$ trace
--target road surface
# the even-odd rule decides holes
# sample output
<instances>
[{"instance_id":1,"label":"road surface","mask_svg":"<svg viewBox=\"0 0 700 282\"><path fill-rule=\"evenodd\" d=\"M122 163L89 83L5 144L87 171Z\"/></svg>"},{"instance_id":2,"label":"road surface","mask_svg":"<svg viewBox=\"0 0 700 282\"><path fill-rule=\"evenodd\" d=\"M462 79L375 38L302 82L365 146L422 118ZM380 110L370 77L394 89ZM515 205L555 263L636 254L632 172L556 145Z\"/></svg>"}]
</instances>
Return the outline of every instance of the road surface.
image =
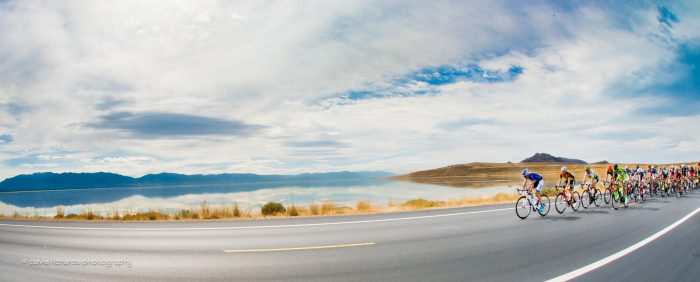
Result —
<instances>
[{"instance_id":1,"label":"road surface","mask_svg":"<svg viewBox=\"0 0 700 282\"><path fill-rule=\"evenodd\" d=\"M527 220L517 219L512 204L387 214L264 220L204 222L70 222L0 221L0 280L21 281L129 280L164 281L224 280L229 281L539 281L551 279L572 279L576 281L700 281L700 192L684 198L657 198L617 211L604 207L557 214L553 207L545 218L533 213ZM600 261L615 254L620 258L605 263ZM123 264L108 267L107 262ZM572 276L561 276L577 272L585 272Z\"/></svg>"}]
</instances>

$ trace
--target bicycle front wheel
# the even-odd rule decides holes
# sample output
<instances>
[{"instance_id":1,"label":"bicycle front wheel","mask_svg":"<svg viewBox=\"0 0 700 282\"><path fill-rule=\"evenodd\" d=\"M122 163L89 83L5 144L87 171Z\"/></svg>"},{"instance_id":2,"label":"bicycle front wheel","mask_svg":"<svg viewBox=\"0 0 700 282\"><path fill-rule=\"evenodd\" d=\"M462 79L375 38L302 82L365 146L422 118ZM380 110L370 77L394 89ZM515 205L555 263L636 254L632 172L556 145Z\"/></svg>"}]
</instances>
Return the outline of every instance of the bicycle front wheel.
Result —
<instances>
[{"instance_id":1,"label":"bicycle front wheel","mask_svg":"<svg viewBox=\"0 0 700 282\"><path fill-rule=\"evenodd\" d=\"M555 208L559 214L562 214L565 210L568 203L563 193L560 193L556 196L555 201Z\"/></svg>"},{"instance_id":2,"label":"bicycle front wheel","mask_svg":"<svg viewBox=\"0 0 700 282\"><path fill-rule=\"evenodd\" d=\"M605 204L610 204L611 201L613 197L612 192L610 188L606 188L603 196Z\"/></svg>"},{"instance_id":3,"label":"bicycle front wheel","mask_svg":"<svg viewBox=\"0 0 700 282\"><path fill-rule=\"evenodd\" d=\"M516 214L520 219L524 219L528 217L532 209L531 203L528 200L526 196L522 196L516 201L516 204L515 208Z\"/></svg>"},{"instance_id":4,"label":"bicycle front wheel","mask_svg":"<svg viewBox=\"0 0 700 282\"><path fill-rule=\"evenodd\" d=\"M602 190L596 189L594 193L593 194L593 201L596 206L596 207L600 207L600 206L602 203L603 199L603 195L601 191Z\"/></svg>"},{"instance_id":5,"label":"bicycle front wheel","mask_svg":"<svg viewBox=\"0 0 700 282\"><path fill-rule=\"evenodd\" d=\"M612 207L616 210L619 208L619 204L621 200L621 198L618 191L614 193L611 193L610 203Z\"/></svg>"},{"instance_id":6,"label":"bicycle front wheel","mask_svg":"<svg viewBox=\"0 0 700 282\"><path fill-rule=\"evenodd\" d=\"M592 199L592 197L590 191L586 190L581 194L581 206L585 209L587 209L589 205L593 202Z\"/></svg>"}]
</instances>

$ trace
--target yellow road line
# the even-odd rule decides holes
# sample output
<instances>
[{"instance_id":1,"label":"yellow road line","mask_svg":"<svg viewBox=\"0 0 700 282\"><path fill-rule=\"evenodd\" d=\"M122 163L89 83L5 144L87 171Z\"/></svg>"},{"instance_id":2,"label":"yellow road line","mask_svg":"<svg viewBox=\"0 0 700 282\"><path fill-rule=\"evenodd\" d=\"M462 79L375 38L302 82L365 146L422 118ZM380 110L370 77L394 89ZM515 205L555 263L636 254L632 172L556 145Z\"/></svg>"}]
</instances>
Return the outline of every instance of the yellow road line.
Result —
<instances>
[{"instance_id":1,"label":"yellow road line","mask_svg":"<svg viewBox=\"0 0 700 282\"><path fill-rule=\"evenodd\" d=\"M369 242L365 243L344 244L334 245L315 246L301 247L281 248L259 249L244 249L234 250L224 249L223 251L226 253L244 253L265 252L288 251L311 250L324 249L353 247L374 245L376 242Z\"/></svg>"}]
</instances>

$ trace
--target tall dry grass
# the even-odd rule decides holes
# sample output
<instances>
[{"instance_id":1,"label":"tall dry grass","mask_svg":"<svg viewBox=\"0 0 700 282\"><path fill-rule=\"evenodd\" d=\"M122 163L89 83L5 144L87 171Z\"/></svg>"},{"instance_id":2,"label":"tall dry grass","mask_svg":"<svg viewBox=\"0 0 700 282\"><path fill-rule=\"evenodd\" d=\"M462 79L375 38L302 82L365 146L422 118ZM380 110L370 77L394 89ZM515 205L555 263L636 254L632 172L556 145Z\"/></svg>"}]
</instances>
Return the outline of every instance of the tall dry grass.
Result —
<instances>
[{"instance_id":1,"label":"tall dry grass","mask_svg":"<svg viewBox=\"0 0 700 282\"><path fill-rule=\"evenodd\" d=\"M17 212L13 213L12 218L32 219L79 220L143 221L164 220L206 220L227 219L260 218L264 217L260 210L254 211L251 205L243 207L236 203L230 206L212 206L205 201L199 207L181 209L174 211L170 211L154 209L136 211L128 209L120 211L115 209L108 213L102 213L89 208L77 214L73 213L65 214L64 207L57 207L55 217L44 217L26 214L22 215ZM515 194L500 193L491 197L479 198L471 198L465 197L446 200L434 200L419 198L401 202L389 199L385 205L381 205L365 200L359 200L352 207L338 204L331 201L325 201L317 203L311 203L305 206L293 204L287 206L283 212L267 216L285 217L334 215L351 214L363 214L452 207L471 206L507 202L516 200L519 196ZM1 218L8 218L2 214Z\"/></svg>"}]
</instances>

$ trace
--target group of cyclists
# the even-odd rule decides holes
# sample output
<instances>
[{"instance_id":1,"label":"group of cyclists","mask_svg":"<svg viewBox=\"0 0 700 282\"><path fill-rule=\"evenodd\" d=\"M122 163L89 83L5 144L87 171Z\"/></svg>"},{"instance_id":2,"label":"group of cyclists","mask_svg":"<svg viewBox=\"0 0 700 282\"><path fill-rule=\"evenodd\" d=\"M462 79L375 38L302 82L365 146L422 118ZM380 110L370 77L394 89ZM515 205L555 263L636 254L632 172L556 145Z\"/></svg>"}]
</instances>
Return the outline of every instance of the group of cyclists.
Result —
<instances>
[{"instance_id":1,"label":"group of cyclists","mask_svg":"<svg viewBox=\"0 0 700 282\"><path fill-rule=\"evenodd\" d=\"M648 165L646 169L637 165L634 169L627 166L623 167L617 164L607 166L605 178L602 182L599 175L591 170L587 164L579 187L583 188L584 197L575 192L576 182L576 176L565 166L561 167L558 184L554 187L563 189L557 199L558 204L560 196L563 203L569 205L575 210L578 201L582 201L585 208L592 203L599 205L601 199L604 199L606 204L612 202L613 207L617 209L616 204L622 203L626 207L631 199L638 201L654 195L668 196L674 194L679 197L699 187L700 177L700 162L696 166L688 164L663 166ZM543 201L542 190L544 186L544 177L540 174L530 171L526 167L521 174L524 180L521 191L526 191L532 208L544 216L549 200ZM604 186L604 193L595 187L601 184ZM534 189L535 195L531 197Z\"/></svg>"}]
</instances>

